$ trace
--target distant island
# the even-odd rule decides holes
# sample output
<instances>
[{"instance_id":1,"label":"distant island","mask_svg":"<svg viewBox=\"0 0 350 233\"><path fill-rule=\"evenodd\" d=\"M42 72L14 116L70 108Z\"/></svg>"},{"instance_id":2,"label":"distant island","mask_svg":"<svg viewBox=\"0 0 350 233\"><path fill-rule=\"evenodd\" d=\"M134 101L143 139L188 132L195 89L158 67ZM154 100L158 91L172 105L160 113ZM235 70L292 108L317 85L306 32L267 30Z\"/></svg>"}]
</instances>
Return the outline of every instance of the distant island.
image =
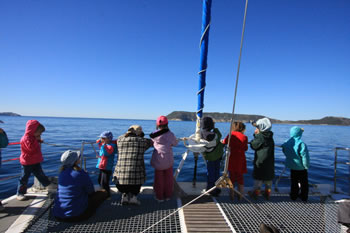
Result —
<instances>
[{"instance_id":1,"label":"distant island","mask_svg":"<svg viewBox=\"0 0 350 233\"><path fill-rule=\"evenodd\" d=\"M8 112L0 112L0 116L22 116L18 114L17 113L9 112Z\"/></svg>"},{"instance_id":2,"label":"distant island","mask_svg":"<svg viewBox=\"0 0 350 233\"><path fill-rule=\"evenodd\" d=\"M279 120L268 117L272 123L283 124L300 124L323 125L333 125L350 126L350 118L338 117L328 116L321 119L305 120L292 121L286 120ZM196 121L196 112L175 111L167 115L169 120L180 121ZM212 117L215 122L230 122L231 120L232 114L228 113L208 112L203 114L203 116L208 116ZM234 119L239 121L248 122L258 120L267 116L257 115L239 114L235 114Z\"/></svg>"}]
</instances>

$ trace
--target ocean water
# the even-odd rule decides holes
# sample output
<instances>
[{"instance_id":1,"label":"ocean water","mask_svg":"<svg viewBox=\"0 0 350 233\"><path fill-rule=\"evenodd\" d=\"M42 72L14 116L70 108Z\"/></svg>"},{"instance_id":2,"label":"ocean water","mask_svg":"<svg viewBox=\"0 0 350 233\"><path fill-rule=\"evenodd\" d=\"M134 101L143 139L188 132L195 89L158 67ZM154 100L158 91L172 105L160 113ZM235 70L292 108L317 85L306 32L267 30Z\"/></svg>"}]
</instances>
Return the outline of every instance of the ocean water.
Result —
<instances>
[{"instance_id":1,"label":"ocean water","mask_svg":"<svg viewBox=\"0 0 350 233\"><path fill-rule=\"evenodd\" d=\"M45 143L57 145L55 146L43 144L42 148L44 159L42 166L47 176L57 176L60 165L60 156L66 149L81 149L82 141L91 142L95 141L100 133L106 130L111 131L116 138L126 132L129 126L135 124L141 125L147 137L155 130L155 120L96 119L88 118L30 117L7 117L1 116L0 119L6 123L0 125L7 133L10 142L18 142L24 133L27 120L35 119L41 122L47 130L41 135ZM309 182L313 184L333 184L334 172L334 147L350 147L350 127L346 126L304 125L298 125L305 129L302 140L309 146L311 165L309 171ZM21 167L18 160L4 162L0 170L0 200L15 194L18 180L21 171ZM178 138L188 136L194 133L195 127L195 122L184 122L170 121L169 128ZM95 184L97 184L97 174L95 153L91 145L84 145L84 155L86 159L86 168ZM192 152L187 158L178 178L178 181L192 181L194 174L194 161ZM282 125L274 124L272 128L276 145L280 145L289 138L289 130L293 125ZM338 164L337 175L346 178L337 180L337 186L345 192L349 192L349 166ZM250 147L246 153L248 172L244 177L246 186L252 186L253 182L252 175L252 162L254 154ZM284 169L284 156L280 148L276 147L275 152L275 169L276 179ZM17 158L20 154L20 145L12 145L2 150L2 160ZM152 147L145 154L145 159L147 180L145 185L152 185L154 172L150 164ZM178 146L173 148L175 160L174 169L177 167L186 149L181 141ZM206 168L202 158L198 158L197 181L206 181ZM338 161L349 161L350 155L349 151L338 151ZM225 137L229 131L229 123L215 123ZM246 123L246 133L249 141L253 139L254 127ZM279 187L289 187L289 179L281 179ZM289 171L285 171L284 176L289 176ZM96 143L94 148L98 150ZM33 183L32 177L29 183Z\"/></svg>"}]
</instances>

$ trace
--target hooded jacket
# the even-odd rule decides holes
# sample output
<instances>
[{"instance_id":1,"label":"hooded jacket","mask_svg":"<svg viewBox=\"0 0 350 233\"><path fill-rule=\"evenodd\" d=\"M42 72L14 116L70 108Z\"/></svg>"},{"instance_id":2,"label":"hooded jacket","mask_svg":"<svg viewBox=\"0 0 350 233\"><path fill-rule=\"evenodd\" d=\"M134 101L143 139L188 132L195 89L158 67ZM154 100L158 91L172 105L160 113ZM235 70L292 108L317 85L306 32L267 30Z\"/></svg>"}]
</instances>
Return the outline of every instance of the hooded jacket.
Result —
<instances>
[{"instance_id":1,"label":"hooded jacket","mask_svg":"<svg viewBox=\"0 0 350 233\"><path fill-rule=\"evenodd\" d=\"M97 142L100 149L97 163L96 168L104 170L108 170L111 171L114 165L114 161L115 155L117 151L117 147L115 143L102 144L102 142L103 141L99 140Z\"/></svg>"},{"instance_id":2,"label":"hooded jacket","mask_svg":"<svg viewBox=\"0 0 350 233\"><path fill-rule=\"evenodd\" d=\"M154 149L153 154L152 152L151 165L157 170L164 170L169 168L173 166L174 161L172 147L177 145L177 140L175 136L170 130L166 129L162 129L151 134L150 137L152 138Z\"/></svg>"},{"instance_id":3,"label":"hooded jacket","mask_svg":"<svg viewBox=\"0 0 350 233\"><path fill-rule=\"evenodd\" d=\"M261 180L266 181L272 180L275 176L274 169L275 171L274 164L274 146L275 146L273 138L273 132L268 130L268 131L261 132L257 134L254 134L254 138L251 142L251 148L255 151L254 158L254 163L253 178L257 180Z\"/></svg>"},{"instance_id":4,"label":"hooded jacket","mask_svg":"<svg viewBox=\"0 0 350 233\"><path fill-rule=\"evenodd\" d=\"M41 150L41 145L34 135L36 131L36 130L40 124L37 120L29 120L26 124L25 134L24 135L21 139L20 141L21 149L20 161L21 165L31 165L43 162L43 158Z\"/></svg>"},{"instance_id":5,"label":"hooded jacket","mask_svg":"<svg viewBox=\"0 0 350 233\"><path fill-rule=\"evenodd\" d=\"M304 170L309 168L309 154L308 149L306 145L301 139L303 131L300 127L295 126L291 128L290 133L290 139L288 140L283 144L282 145L282 149L286 158L286 166L291 169L294 170Z\"/></svg>"}]
</instances>

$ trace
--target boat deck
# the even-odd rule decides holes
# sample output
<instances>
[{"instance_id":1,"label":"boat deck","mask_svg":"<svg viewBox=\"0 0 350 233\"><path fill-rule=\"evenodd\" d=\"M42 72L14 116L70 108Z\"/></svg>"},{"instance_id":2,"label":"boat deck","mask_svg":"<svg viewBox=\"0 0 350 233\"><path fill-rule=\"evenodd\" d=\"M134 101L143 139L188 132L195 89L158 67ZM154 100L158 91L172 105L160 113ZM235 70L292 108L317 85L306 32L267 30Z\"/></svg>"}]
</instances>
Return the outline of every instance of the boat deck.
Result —
<instances>
[{"instance_id":1,"label":"boat deck","mask_svg":"<svg viewBox=\"0 0 350 233\"><path fill-rule=\"evenodd\" d=\"M214 198L205 196L170 216L179 207L196 197L190 195L181 199L174 199L160 203L155 200L150 190L139 195L141 206L124 205L120 204L121 195L115 192L110 199L105 201L99 208L94 216L85 221L77 223L65 223L56 221L51 213L53 199L44 195L29 195L29 201L20 202L13 198L5 203L6 211L0 213L0 232L110 232L141 232L154 224L159 223L145 232L259 232L259 225L263 223L274 226L282 232L341 232L341 227L337 222L337 210L338 204L326 197L319 194L311 194L307 203L299 201L291 201L287 194L274 193L268 202L262 196L257 200L250 200L255 204L250 203L246 200L239 201L237 200L231 201L225 189L220 197Z\"/></svg>"}]
</instances>

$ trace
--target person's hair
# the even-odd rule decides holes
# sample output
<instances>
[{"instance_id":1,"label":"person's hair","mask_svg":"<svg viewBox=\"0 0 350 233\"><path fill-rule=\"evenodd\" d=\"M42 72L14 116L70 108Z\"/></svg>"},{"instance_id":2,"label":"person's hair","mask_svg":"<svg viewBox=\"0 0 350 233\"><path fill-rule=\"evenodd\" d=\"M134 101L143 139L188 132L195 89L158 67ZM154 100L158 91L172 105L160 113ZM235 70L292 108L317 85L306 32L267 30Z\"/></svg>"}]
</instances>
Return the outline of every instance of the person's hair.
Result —
<instances>
[{"instance_id":1,"label":"person's hair","mask_svg":"<svg viewBox=\"0 0 350 233\"><path fill-rule=\"evenodd\" d=\"M76 164L73 165L73 170L77 171L81 171L82 169ZM65 170L65 169L69 167L66 166L61 166L60 171L61 172Z\"/></svg>"},{"instance_id":2,"label":"person's hair","mask_svg":"<svg viewBox=\"0 0 350 233\"><path fill-rule=\"evenodd\" d=\"M230 130L234 131L243 132L246 128L245 124L241 122L235 121L232 126L232 129Z\"/></svg>"},{"instance_id":3,"label":"person's hair","mask_svg":"<svg viewBox=\"0 0 350 233\"><path fill-rule=\"evenodd\" d=\"M165 125L159 125L158 124L157 129L163 130L161 129L168 129L168 124L163 124Z\"/></svg>"},{"instance_id":4,"label":"person's hair","mask_svg":"<svg viewBox=\"0 0 350 233\"><path fill-rule=\"evenodd\" d=\"M136 137L136 132L134 128L129 128L125 135L124 134L125 137L134 136L135 135Z\"/></svg>"},{"instance_id":5,"label":"person's hair","mask_svg":"<svg viewBox=\"0 0 350 233\"><path fill-rule=\"evenodd\" d=\"M41 124L39 124L36 130L36 132L40 132L41 133L45 131L45 127Z\"/></svg>"}]
</instances>

